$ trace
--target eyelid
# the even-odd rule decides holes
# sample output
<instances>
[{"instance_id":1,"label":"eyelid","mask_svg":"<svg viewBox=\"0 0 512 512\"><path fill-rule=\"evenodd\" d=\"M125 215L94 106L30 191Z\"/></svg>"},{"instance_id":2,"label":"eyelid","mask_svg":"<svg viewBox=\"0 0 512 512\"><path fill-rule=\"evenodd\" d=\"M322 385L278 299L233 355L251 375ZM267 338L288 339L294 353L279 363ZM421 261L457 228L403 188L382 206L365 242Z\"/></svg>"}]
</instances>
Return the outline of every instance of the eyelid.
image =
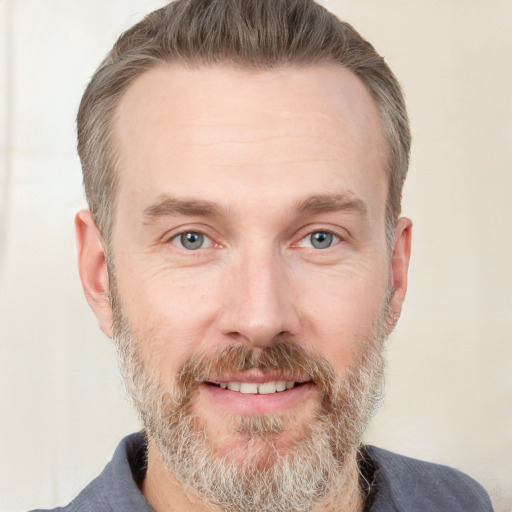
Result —
<instances>
[{"instance_id":1,"label":"eyelid","mask_svg":"<svg viewBox=\"0 0 512 512\"><path fill-rule=\"evenodd\" d=\"M219 236L215 230L204 224L188 223L186 224L178 225L167 231L159 238L159 244L176 246L176 249L188 252L197 252L199 248L194 251L185 248L178 242L181 236L188 233L196 233L202 235L205 240L209 242L207 246L201 247L201 249L208 249L212 247L221 247L222 243L219 243Z\"/></svg>"},{"instance_id":2,"label":"eyelid","mask_svg":"<svg viewBox=\"0 0 512 512\"><path fill-rule=\"evenodd\" d=\"M331 235L336 238L336 240L331 247L341 242L346 241L347 237L346 231L341 228L337 227L329 227L324 224L320 225L307 226L299 230L299 231L295 238L298 241L293 244L295 246L301 246L303 241L313 234L321 232L322 233L327 233Z\"/></svg>"},{"instance_id":3,"label":"eyelid","mask_svg":"<svg viewBox=\"0 0 512 512\"><path fill-rule=\"evenodd\" d=\"M173 235L169 240L170 243L178 248L187 252L193 252L198 251L202 249L206 249L215 245L211 237L202 232L198 230L192 230L184 230L180 232ZM181 236L188 234L193 234L201 235L203 238L203 245L195 249L191 249L184 247L181 241Z\"/></svg>"},{"instance_id":4,"label":"eyelid","mask_svg":"<svg viewBox=\"0 0 512 512\"><path fill-rule=\"evenodd\" d=\"M313 230L307 234L299 240L298 245L302 247L307 247L308 249L321 250L327 250L332 247L338 244L341 240L340 236L332 231L326 230ZM331 235L333 238L332 244L326 248L320 249L313 246L309 240L311 236L316 233L323 233ZM307 241L307 245L303 244Z\"/></svg>"}]
</instances>

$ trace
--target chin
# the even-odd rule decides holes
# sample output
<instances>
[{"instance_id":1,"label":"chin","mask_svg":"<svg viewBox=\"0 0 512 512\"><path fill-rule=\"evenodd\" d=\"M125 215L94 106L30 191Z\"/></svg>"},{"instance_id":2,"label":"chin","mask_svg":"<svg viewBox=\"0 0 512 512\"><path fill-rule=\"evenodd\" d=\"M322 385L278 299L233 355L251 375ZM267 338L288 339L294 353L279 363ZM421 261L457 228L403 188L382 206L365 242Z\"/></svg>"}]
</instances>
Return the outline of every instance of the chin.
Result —
<instances>
[{"instance_id":1,"label":"chin","mask_svg":"<svg viewBox=\"0 0 512 512\"><path fill-rule=\"evenodd\" d=\"M217 457L223 458L239 467L246 467L251 466L260 470L271 469L278 458L285 458L293 453L296 443L310 435L307 426L310 422L303 413L299 414L243 416L235 416L230 419L225 419L223 426L215 429L210 421L206 420L204 431L206 435L206 440Z\"/></svg>"}]
</instances>

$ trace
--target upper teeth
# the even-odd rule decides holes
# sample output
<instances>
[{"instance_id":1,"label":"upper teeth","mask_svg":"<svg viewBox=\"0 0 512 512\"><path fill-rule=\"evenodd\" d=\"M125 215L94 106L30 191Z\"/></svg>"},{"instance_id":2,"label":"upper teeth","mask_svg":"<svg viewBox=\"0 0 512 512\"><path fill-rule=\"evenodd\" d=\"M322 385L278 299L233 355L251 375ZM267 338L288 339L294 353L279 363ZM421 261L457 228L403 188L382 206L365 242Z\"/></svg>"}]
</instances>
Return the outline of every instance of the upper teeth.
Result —
<instances>
[{"instance_id":1,"label":"upper teeth","mask_svg":"<svg viewBox=\"0 0 512 512\"><path fill-rule=\"evenodd\" d=\"M239 392L246 394L271 394L293 388L295 385L295 381L271 381L262 383L234 382L220 383L221 388Z\"/></svg>"}]
</instances>

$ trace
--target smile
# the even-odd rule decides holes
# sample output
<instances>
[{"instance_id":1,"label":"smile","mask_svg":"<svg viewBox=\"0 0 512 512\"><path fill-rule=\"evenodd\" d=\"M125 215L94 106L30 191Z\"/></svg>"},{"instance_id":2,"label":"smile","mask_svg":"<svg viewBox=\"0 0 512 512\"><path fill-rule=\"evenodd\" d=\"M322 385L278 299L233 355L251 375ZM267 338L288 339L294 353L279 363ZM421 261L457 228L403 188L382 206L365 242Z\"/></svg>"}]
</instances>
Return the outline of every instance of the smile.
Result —
<instances>
[{"instance_id":1,"label":"smile","mask_svg":"<svg viewBox=\"0 0 512 512\"><path fill-rule=\"evenodd\" d=\"M221 382L219 385L220 388L245 394L271 394L285 391L294 388L296 383L293 381L272 381L259 383L249 382Z\"/></svg>"},{"instance_id":2,"label":"smile","mask_svg":"<svg viewBox=\"0 0 512 512\"><path fill-rule=\"evenodd\" d=\"M316 392L316 387L310 377L303 375L263 375L262 373L249 371L241 373L216 377L203 381L200 388L205 397L234 414L249 415L277 414L304 404L306 399Z\"/></svg>"}]
</instances>

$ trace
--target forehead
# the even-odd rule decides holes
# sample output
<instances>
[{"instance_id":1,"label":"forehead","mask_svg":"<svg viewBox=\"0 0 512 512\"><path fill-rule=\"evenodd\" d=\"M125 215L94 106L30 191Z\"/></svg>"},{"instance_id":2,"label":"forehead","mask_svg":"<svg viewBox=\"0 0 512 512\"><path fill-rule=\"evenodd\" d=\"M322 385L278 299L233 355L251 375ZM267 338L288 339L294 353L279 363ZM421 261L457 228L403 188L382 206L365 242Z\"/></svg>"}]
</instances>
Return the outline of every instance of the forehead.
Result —
<instances>
[{"instance_id":1,"label":"forehead","mask_svg":"<svg viewBox=\"0 0 512 512\"><path fill-rule=\"evenodd\" d=\"M228 201L222 193L227 184L240 183L240 194L272 196L273 192L281 198L286 192L317 187L312 193L324 193L346 180L359 180L360 193L364 195L365 188L379 184L383 196L387 180L384 173L385 143L378 109L362 82L351 72L339 66L326 64L307 67L286 67L260 71L237 69L228 66L188 67L177 65L161 65L144 73L133 82L120 102L114 127L114 137L119 157L118 199L129 197L131 206L142 200L142 195L153 196L168 192L177 195L205 194L215 201Z\"/></svg>"}]
</instances>

